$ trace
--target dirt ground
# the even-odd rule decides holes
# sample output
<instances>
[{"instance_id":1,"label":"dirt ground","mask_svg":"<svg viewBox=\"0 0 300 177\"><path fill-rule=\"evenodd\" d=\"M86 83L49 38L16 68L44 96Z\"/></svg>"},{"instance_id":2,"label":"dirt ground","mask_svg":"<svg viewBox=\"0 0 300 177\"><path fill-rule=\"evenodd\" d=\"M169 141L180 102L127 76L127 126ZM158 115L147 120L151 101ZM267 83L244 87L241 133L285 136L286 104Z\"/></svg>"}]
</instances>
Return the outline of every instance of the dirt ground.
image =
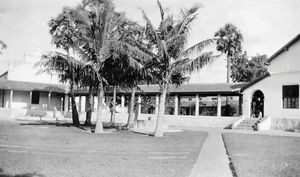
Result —
<instances>
[{"instance_id":1,"label":"dirt ground","mask_svg":"<svg viewBox=\"0 0 300 177\"><path fill-rule=\"evenodd\" d=\"M181 177L188 176L196 160L207 135L205 132L187 131L179 133L166 133L164 138L156 138L133 133L126 131L116 131L112 133L102 134L93 134L78 128L72 127L65 124L50 124L46 122L22 122L0 121L0 177L31 177L36 176L59 177L110 177Z\"/></svg>"}]
</instances>

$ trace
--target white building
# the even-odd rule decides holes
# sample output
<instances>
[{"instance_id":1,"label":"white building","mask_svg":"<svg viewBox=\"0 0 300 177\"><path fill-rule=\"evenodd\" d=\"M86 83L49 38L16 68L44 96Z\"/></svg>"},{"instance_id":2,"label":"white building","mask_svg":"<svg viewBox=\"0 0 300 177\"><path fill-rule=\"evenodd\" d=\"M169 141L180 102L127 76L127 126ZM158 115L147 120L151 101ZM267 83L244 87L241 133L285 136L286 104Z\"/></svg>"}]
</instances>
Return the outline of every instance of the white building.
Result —
<instances>
[{"instance_id":1,"label":"white building","mask_svg":"<svg viewBox=\"0 0 300 177\"><path fill-rule=\"evenodd\" d=\"M270 117L271 121L270 129L299 129L300 127L299 93L300 75L300 34L297 36L284 46L268 59L269 66L268 68L269 74L266 75L258 79L242 88L243 96L243 116L249 117L260 114L264 117Z\"/></svg>"}]
</instances>

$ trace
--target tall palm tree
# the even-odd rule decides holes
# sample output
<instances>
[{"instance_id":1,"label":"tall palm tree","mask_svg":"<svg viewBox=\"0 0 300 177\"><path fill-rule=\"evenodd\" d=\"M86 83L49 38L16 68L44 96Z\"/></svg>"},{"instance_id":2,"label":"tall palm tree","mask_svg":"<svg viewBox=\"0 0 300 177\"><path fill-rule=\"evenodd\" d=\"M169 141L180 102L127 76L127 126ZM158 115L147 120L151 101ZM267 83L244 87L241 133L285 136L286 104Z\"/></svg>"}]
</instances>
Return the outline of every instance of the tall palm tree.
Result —
<instances>
[{"instance_id":1,"label":"tall palm tree","mask_svg":"<svg viewBox=\"0 0 300 177\"><path fill-rule=\"evenodd\" d=\"M72 49L74 50L76 46L77 34L75 27L72 23L70 19L69 12L71 9L67 7L65 7L62 12L57 17L50 20L49 25L50 29L50 33L52 36L52 40L56 47L65 50L67 54L66 56L66 60L71 61L73 59L70 55L70 50ZM70 87L70 91L72 110L72 116L73 124L77 126L79 126L80 123L75 101L75 98L73 90L74 90L75 74L73 74L73 67L71 63L70 69L71 69L70 73L71 75L69 83Z\"/></svg>"},{"instance_id":2,"label":"tall palm tree","mask_svg":"<svg viewBox=\"0 0 300 177\"><path fill-rule=\"evenodd\" d=\"M122 33L115 32L117 28L122 22L124 18L122 14L114 12L114 7L111 0L87 0L76 10L72 11L71 15L72 15L78 28L82 35L82 46L78 52L81 53L82 58L86 60L93 68L98 74L98 87L97 85L98 93L97 122L96 121L95 133L99 133L103 132L102 117L102 112L103 108L102 104L104 95L104 84L108 83L106 78L104 76L104 62L110 58L116 53L123 53L129 55L130 64L133 66L137 64L136 58L143 59L150 59L151 57L144 52L126 42L118 40L122 35ZM111 52L113 48L114 53Z\"/></svg>"},{"instance_id":3,"label":"tall palm tree","mask_svg":"<svg viewBox=\"0 0 300 177\"><path fill-rule=\"evenodd\" d=\"M144 11L142 9L143 17L146 22L145 32L146 40L149 45L154 45L153 54L155 57L149 65L152 69L152 73L156 79L156 83L160 86L160 99L156 127L154 134L154 136L163 136L162 126L163 120L163 116L165 112L165 105L166 95L170 84L181 84L181 80L178 78L185 78L184 73L191 72L196 69L200 69L203 66L211 61L213 57L213 52L202 52L203 49L215 41L214 39L210 39L200 42L189 48L186 48L188 35L190 31L192 23L196 18L199 6L195 5L191 8L186 10L182 9L177 19L174 19L172 13L166 16L163 8L160 2L157 1L161 16L161 20L158 28L155 28ZM197 55L195 58L190 58L190 54Z\"/></svg>"},{"instance_id":4,"label":"tall palm tree","mask_svg":"<svg viewBox=\"0 0 300 177\"><path fill-rule=\"evenodd\" d=\"M242 51L242 45L243 37L241 33L237 28L236 26L230 23L226 23L224 27L220 28L215 34L215 37L218 37L222 40L218 40L217 45L217 50L225 54L226 54L227 60L227 83L231 82L230 81L230 72L231 68L230 66L232 62Z\"/></svg>"}]
</instances>

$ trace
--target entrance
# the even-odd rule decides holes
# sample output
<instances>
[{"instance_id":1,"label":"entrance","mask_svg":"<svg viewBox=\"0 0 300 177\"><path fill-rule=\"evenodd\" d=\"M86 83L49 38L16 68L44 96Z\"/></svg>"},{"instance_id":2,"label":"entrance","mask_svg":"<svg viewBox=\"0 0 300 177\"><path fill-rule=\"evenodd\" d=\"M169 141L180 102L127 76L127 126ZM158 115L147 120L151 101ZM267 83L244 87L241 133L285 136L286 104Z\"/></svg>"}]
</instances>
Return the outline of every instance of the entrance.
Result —
<instances>
[{"instance_id":1,"label":"entrance","mask_svg":"<svg viewBox=\"0 0 300 177\"><path fill-rule=\"evenodd\" d=\"M251 117L257 118L261 118L264 117L264 95L262 91L258 90L256 91L255 91L252 98L251 107Z\"/></svg>"}]
</instances>

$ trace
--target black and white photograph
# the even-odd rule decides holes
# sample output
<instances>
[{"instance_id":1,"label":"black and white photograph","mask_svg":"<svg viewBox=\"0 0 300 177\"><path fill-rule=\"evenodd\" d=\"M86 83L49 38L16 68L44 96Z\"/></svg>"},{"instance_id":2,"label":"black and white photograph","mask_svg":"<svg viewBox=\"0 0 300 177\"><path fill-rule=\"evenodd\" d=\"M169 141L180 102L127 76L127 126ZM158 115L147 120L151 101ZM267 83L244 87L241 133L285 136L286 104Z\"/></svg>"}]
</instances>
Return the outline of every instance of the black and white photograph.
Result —
<instances>
[{"instance_id":1,"label":"black and white photograph","mask_svg":"<svg viewBox=\"0 0 300 177\"><path fill-rule=\"evenodd\" d=\"M0 0L0 177L300 177L300 118L299 97L300 87L300 0L90 0Z\"/></svg>"}]
</instances>

